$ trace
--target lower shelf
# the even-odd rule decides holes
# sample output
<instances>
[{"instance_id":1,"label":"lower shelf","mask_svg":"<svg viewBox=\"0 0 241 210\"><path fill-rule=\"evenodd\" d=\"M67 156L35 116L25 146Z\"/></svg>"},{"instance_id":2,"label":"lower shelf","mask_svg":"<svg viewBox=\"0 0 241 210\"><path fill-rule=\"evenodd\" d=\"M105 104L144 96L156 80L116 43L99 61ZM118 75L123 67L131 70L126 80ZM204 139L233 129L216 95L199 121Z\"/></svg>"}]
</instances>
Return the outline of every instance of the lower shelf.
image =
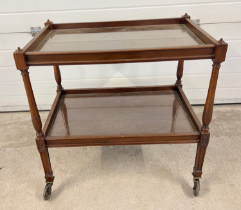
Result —
<instances>
[{"instance_id":1,"label":"lower shelf","mask_svg":"<svg viewBox=\"0 0 241 210\"><path fill-rule=\"evenodd\" d=\"M199 141L200 133L197 126L198 122L193 122L194 118L188 114L193 113L193 110L188 110L190 107L184 105L182 94L176 86L160 86L156 87L142 87L120 88L93 89L71 90L64 90L57 97L48 119L45 131L46 143L48 147L61 146L101 145L130 144L167 143L194 143Z\"/></svg>"}]
</instances>

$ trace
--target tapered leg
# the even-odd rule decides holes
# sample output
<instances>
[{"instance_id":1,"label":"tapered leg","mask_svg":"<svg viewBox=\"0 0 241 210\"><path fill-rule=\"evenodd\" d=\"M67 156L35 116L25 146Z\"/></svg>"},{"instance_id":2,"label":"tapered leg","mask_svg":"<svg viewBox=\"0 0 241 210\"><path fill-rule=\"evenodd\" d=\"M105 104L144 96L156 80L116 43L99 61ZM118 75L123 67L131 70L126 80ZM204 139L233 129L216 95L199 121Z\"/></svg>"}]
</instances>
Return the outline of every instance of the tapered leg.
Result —
<instances>
[{"instance_id":1,"label":"tapered leg","mask_svg":"<svg viewBox=\"0 0 241 210\"><path fill-rule=\"evenodd\" d=\"M220 67L220 63L214 61L213 66L212 74L210 82L208 93L205 105L202 119L203 125L201 129L201 139L197 147L197 150L195 163L194 167L193 172L194 177L201 177L202 173L202 170L206 149L208 145L210 137L209 127L208 127L211 121L212 117L214 100L215 96L215 93L217 82Z\"/></svg>"},{"instance_id":2,"label":"tapered leg","mask_svg":"<svg viewBox=\"0 0 241 210\"><path fill-rule=\"evenodd\" d=\"M45 143L45 139L44 135L42 131L42 124L37 107L32 89L28 70L21 70L21 74L23 79L26 92L28 99L30 110L33 125L36 131L36 142L38 150L40 154L45 174L46 183L47 182L53 182L54 178L51 166L48 150Z\"/></svg>"}]
</instances>

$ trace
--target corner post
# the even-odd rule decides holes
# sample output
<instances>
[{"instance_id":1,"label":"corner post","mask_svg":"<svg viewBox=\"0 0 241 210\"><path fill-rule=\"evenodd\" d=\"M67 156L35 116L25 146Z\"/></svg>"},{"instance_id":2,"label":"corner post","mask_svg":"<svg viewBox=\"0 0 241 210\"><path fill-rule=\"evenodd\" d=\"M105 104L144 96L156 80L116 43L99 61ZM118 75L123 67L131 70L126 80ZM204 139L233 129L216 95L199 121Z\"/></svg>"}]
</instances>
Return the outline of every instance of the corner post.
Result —
<instances>
[{"instance_id":1,"label":"corner post","mask_svg":"<svg viewBox=\"0 0 241 210\"><path fill-rule=\"evenodd\" d=\"M35 100L30 80L29 75L28 69L24 69L26 70L21 70L20 69L23 80L26 92L28 99L33 126L35 128L36 132L36 142L38 150L40 154L45 174L46 183L47 182L53 182L53 178L54 179L49 156L48 150L46 146L45 139L45 137L42 131L42 124L38 109Z\"/></svg>"},{"instance_id":2,"label":"corner post","mask_svg":"<svg viewBox=\"0 0 241 210\"><path fill-rule=\"evenodd\" d=\"M217 83L219 72L221 62L225 61L226 54L228 45L221 38L216 44L216 46L213 61L213 67L207 96L202 118L203 125L201 129L201 136L199 144L198 142L196 157L195 164L193 170L193 176L196 177L201 177L203 164L206 151L209 141L210 138L209 125L212 119L213 109L215 94Z\"/></svg>"},{"instance_id":3,"label":"corner post","mask_svg":"<svg viewBox=\"0 0 241 210\"><path fill-rule=\"evenodd\" d=\"M194 169L193 173L195 178L196 177L201 177L202 173L202 169L205 155L207 146L208 146L209 140L210 138L209 125L211 121L213 112L213 107L217 82L220 67L220 63L214 61L213 66L212 74L208 91L208 93L204 109L202 119L203 125L201 129L201 139L199 143L198 144Z\"/></svg>"}]
</instances>

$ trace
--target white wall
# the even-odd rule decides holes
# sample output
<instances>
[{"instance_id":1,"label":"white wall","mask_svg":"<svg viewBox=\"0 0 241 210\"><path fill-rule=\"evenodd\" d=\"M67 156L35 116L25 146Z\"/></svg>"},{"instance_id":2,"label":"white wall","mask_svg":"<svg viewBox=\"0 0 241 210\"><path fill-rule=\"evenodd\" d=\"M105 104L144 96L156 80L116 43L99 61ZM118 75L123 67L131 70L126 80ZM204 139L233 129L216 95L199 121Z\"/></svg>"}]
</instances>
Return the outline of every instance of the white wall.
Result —
<instances>
[{"instance_id":1,"label":"white wall","mask_svg":"<svg viewBox=\"0 0 241 210\"><path fill-rule=\"evenodd\" d=\"M22 47L32 38L29 32L31 27L43 26L48 18L55 23L72 22L109 21L116 20L148 19L178 17L187 12L193 19L201 19L201 27L217 39L223 38L229 44L227 58L221 67L216 96L215 103L232 103L241 102L241 8L241 0L171 0L167 1L153 0L146 1L142 0L125 0L119 1L115 0L90 0L86 1L82 0L77 1L71 0L67 1L63 0L54 1L44 0L40 1L34 0L27 0L23 1L15 0L9 0L0 7L0 111L28 110L28 104L20 72L16 70L14 60L12 54L17 47ZM174 84L176 77L177 62L157 62L153 63L147 63L82 66L60 66L63 80L62 84L66 88L80 88L95 87L149 85ZM199 61L185 61L184 75L183 77L184 91L192 104L204 104L209 83L212 66L211 60L201 60ZM34 92L39 109L49 109L55 96L56 85L52 67L30 67L30 75Z\"/></svg>"}]
</instances>

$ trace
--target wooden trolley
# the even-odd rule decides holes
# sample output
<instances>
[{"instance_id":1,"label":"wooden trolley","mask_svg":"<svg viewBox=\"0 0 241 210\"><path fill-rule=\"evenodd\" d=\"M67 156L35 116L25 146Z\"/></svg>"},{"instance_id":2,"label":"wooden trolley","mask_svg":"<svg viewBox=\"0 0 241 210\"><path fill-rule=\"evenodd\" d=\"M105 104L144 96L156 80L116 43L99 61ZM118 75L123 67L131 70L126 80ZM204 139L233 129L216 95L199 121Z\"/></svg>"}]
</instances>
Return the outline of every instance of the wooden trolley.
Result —
<instances>
[{"instance_id":1,"label":"wooden trolley","mask_svg":"<svg viewBox=\"0 0 241 210\"><path fill-rule=\"evenodd\" d=\"M17 69L21 71L28 99L33 125L36 131L36 142L41 158L45 174L46 184L43 196L45 200L49 199L54 179L49 156L48 148L55 147L94 146L117 145L197 143L197 151L193 173L194 185L193 190L196 197L199 193L201 176L205 153L210 137L209 127L212 117L214 99L220 65L226 58L227 44L221 39L217 41L198 26L190 20L190 16L186 14L180 18L108 22L74 23L54 24L48 20L42 30L22 49L18 48L14 53L14 57ZM106 64L140 62L171 61L178 60L176 84L165 86L109 88L85 89L64 89L61 84L61 77L59 65ZM182 89L182 81L184 60L195 60L197 59L213 59L213 65L211 78L201 124L194 112ZM32 89L28 70L29 66L43 66L50 65L54 66L54 73L57 84L57 94L43 129Z\"/></svg>"}]
</instances>

